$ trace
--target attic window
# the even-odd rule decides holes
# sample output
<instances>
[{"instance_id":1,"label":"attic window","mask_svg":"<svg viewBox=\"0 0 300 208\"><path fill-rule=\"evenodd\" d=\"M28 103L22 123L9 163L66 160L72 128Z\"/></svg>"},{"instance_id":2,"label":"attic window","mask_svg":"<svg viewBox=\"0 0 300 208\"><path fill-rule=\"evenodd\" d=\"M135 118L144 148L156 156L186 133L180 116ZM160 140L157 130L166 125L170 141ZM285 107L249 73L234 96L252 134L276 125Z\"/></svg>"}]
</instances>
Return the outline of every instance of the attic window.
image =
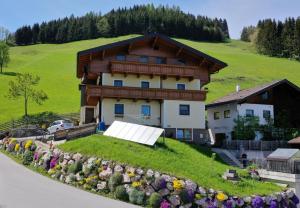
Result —
<instances>
[{"instance_id":1,"label":"attic window","mask_svg":"<svg viewBox=\"0 0 300 208\"><path fill-rule=\"evenodd\" d=\"M152 48L155 50L159 50L159 46L157 45L156 45Z\"/></svg>"},{"instance_id":2,"label":"attic window","mask_svg":"<svg viewBox=\"0 0 300 208\"><path fill-rule=\"evenodd\" d=\"M261 94L262 101L263 100L268 100L269 98L269 93L267 91Z\"/></svg>"}]
</instances>

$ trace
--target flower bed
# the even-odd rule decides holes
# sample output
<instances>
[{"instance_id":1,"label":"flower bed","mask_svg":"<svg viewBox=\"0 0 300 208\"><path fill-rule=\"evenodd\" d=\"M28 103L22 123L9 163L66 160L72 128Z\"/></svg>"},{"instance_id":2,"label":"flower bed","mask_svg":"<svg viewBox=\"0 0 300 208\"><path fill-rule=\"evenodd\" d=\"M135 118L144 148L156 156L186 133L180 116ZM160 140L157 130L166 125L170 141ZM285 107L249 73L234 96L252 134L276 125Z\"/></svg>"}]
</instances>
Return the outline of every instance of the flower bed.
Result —
<instances>
[{"instance_id":1,"label":"flower bed","mask_svg":"<svg viewBox=\"0 0 300 208\"><path fill-rule=\"evenodd\" d=\"M288 207L296 207L299 201L295 194L289 190L268 196L252 196L240 198L234 196L230 196L223 192L204 188L190 180L179 178L165 174L149 169L144 169L123 164L117 163L113 161L92 157L85 157L78 153L75 154L65 153L57 149L51 150L43 150L36 147L35 143L30 140L19 143L19 142L13 139L6 139L0 143L0 148L15 156L21 158L24 164L42 168L53 178L68 184L88 190L92 192L110 194L117 199L144 206L167 208L174 207L208 207L212 208L223 207L229 208L240 207L253 207L258 208L269 207L273 208Z\"/></svg>"}]
</instances>

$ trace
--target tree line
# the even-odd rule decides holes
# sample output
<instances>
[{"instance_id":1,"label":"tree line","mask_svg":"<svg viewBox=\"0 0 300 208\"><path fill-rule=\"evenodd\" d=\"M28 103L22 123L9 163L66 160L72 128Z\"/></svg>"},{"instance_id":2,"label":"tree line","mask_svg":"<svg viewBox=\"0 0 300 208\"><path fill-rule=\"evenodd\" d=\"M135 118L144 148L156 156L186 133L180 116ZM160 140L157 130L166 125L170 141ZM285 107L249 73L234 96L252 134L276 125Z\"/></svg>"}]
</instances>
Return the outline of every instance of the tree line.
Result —
<instances>
[{"instance_id":1,"label":"tree line","mask_svg":"<svg viewBox=\"0 0 300 208\"><path fill-rule=\"evenodd\" d=\"M256 26L244 27L241 34L241 40L254 42L257 50L259 53L271 56L282 57L290 58L295 59L300 61L300 16L297 19L289 17L284 22L280 21L276 21L271 19L260 20Z\"/></svg>"},{"instance_id":2,"label":"tree line","mask_svg":"<svg viewBox=\"0 0 300 208\"><path fill-rule=\"evenodd\" d=\"M37 23L31 26L27 25L21 27L14 32L15 43L18 45L24 45L40 43L64 43L73 41L98 38L99 37L112 37L131 34L142 34L156 32L174 37L191 39L203 41L224 42L229 36L228 27L226 19L212 19L205 16L197 16L182 12L179 7L173 7L163 6L155 7L152 5L141 5L128 8L120 8L116 10L112 10L104 15L90 12L80 18L73 15L64 18L41 23Z\"/></svg>"}]
</instances>

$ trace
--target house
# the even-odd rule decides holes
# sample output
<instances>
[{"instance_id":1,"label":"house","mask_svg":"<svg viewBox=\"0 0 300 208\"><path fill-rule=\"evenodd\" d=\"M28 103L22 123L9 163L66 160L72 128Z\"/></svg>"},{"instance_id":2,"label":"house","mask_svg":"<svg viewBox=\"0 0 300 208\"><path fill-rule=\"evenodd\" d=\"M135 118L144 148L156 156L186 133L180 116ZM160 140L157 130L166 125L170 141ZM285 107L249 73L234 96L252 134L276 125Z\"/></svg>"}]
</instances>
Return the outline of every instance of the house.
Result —
<instances>
[{"instance_id":1,"label":"house","mask_svg":"<svg viewBox=\"0 0 300 208\"><path fill-rule=\"evenodd\" d=\"M164 128L167 136L190 141L203 136L201 132L205 129L205 106L206 92L203 88L206 84L210 82L210 75L217 72L228 65L219 60L163 35L157 34L150 34L78 52L77 61L77 77L81 79L81 83L79 87L81 94L81 123L97 122L101 121L108 125L117 120L140 124L160 127Z\"/></svg>"},{"instance_id":2,"label":"house","mask_svg":"<svg viewBox=\"0 0 300 208\"><path fill-rule=\"evenodd\" d=\"M216 140L220 140L227 139L231 141L235 124L234 121L239 116L257 116L259 119L259 124L263 125L267 123L268 121L273 120L276 127L291 128L300 128L300 104L300 88L285 79L284 80L274 81L265 85L253 88L242 90L237 86L236 92L232 93L213 102L207 105L206 106L207 112L208 126L212 131ZM261 139L261 135L257 134L257 139Z\"/></svg>"}]
</instances>

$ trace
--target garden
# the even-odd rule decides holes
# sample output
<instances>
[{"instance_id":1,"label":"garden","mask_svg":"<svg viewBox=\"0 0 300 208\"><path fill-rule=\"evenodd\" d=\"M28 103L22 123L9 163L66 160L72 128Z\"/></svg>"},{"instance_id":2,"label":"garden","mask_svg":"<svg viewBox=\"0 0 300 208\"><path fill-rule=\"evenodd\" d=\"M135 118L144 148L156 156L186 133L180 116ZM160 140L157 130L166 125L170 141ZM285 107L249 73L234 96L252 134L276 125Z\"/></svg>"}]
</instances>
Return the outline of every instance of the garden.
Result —
<instances>
[{"instance_id":1,"label":"garden","mask_svg":"<svg viewBox=\"0 0 300 208\"><path fill-rule=\"evenodd\" d=\"M264 195L241 196L229 194L219 189L208 188L197 183L190 179L169 174L153 169L147 168L113 160L109 160L94 156L89 156L79 153L74 153L63 151L59 149L43 149L30 140L19 142L14 139L5 139L0 142L0 150L11 157L29 167L56 180L66 183L85 190L114 198L120 200L143 206L165 208L185 206L186 207L209 207L213 208L222 207L230 208L239 207L254 207L258 208L267 207L277 208L282 207L296 207L299 201L295 194L289 190L283 190ZM273 187L273 184L266 183L265 185ZM118 141L113 139L113 143ZM171 144L171 140L166 141ZM224 180L224 184L229 183Z\"/></svg>"}]
</instances>

